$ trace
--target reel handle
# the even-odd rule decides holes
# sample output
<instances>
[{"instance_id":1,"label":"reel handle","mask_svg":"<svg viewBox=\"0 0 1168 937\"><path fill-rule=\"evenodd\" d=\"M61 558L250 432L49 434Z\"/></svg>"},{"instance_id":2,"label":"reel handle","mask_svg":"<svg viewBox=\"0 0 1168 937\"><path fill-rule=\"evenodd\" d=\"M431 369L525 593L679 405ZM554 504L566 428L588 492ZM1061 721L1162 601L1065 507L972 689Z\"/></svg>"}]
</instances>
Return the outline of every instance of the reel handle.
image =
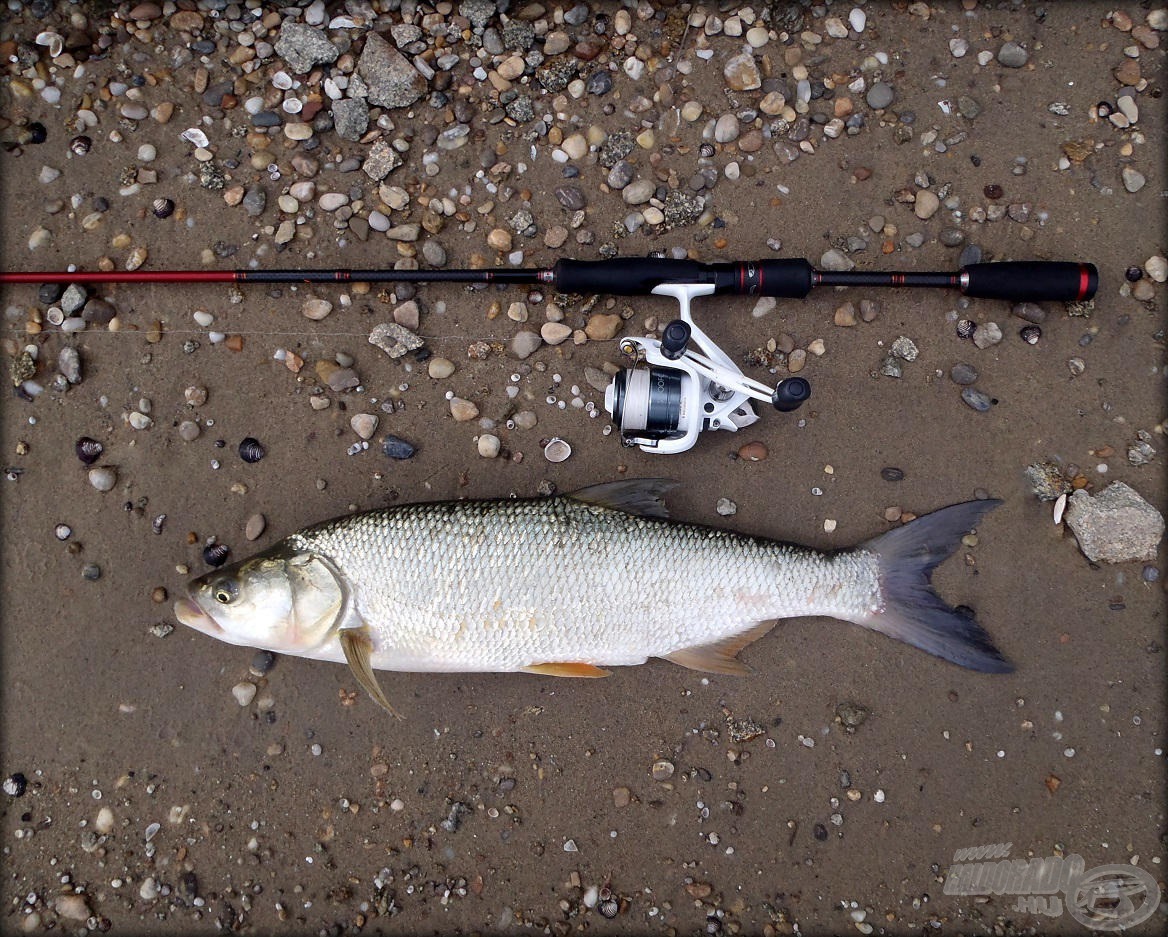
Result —
<instances>
[{"instance_id":1,"label":"reel handle","mask_svg":"<svg viewBox=\"0 0 1168 937\"><path fill-rule=\"evenodd\" d=\"M806 379L798 377L785 378L777 384L771 398L771 402L774 408L780 412L791 412L801 406L811 395L811 386Z\"/></svg>"}]
</instances>

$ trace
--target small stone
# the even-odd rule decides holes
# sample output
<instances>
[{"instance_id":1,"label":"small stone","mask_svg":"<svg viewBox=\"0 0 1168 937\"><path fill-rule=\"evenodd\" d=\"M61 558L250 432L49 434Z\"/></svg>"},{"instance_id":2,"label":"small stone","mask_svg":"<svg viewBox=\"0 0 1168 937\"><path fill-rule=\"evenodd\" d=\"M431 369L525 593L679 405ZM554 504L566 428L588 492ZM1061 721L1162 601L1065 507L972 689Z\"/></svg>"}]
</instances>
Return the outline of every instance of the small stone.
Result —
<instances>
[{"instance_id":1,"label":"small stone","mask_svg":"<svg viewBox=\"0 0 1168 937\"><path fill-rule=\"evenodd\" d=\"M499 455L501 448L501 442L499 438L492 434L483 434L478 438L477 447L478 453L481 457L491 459L495 458Z\"/></svg>"},{"instance_id":2,"label":"small stone","mask_svg":"<svg viewBox=\"0 0 1168 937\"><path fill-rule=\"evenodd\" d=\"M385 455L394 460L407 460L411 458L417 453L418 449L415 445L400 437L393 435L387 435L383 442L382 450Z\"/></svg>"},{"instance_id":3,"label":"small stone","mask_svg":"<svg viewBox=\"0 0 1168 937\"><path fill-rule=\"evenodd\" d=\"M117 482L117 475L116 470L111 467L95 467L88 470L88 479L92 487L99 492L107 492L113 489Z\"/></svg>"},{"instance_id":4,"label":"small stone","mask_svg":"<svg viewBox=\"0 0 1168 937\"><path fill-rule=\"evenodd\" d=\"M544 342L550 345L558 345L569 338L573 333L573 329L569 326L561 322L548 322L541 326L540 335Z\"/></svg>"},{"instance_id":5,"label":"small stone","mask_svg":"<svg viewBox=\"0 0 1168 937\"><path fill-rule=\"evenodd\" d=\"M834 324L839 327L851 327L857 325L856 310L854 304L850 302L846 302L835 310L834 317Z\"/></svg>"},{"instance_id":6,"label":"small stone","mask_svg":"<svg viewBox=\"0 0 1168 937\"><path fill-rule=\"evenodd\" d=\"M519 330L511 340L510 347L512 354L521 360L528 358L540 347L543 341L540 334L527 330Z\"/></svg>"},{"instance_id":7,"label":"small stone","mask_svg":"<svg viewBox=\"0 0 1168 937\"><path fill-rule=\"evenodd\" d=\"M420 309L417 302L412 299L394 308L392 314L396 324L410 330L418 330L420 323Z\"/></svg>"},{"instance_id":8,"label":"small stone","mask_svg":"<svg viewBox=\"0 0 1168 937\"><path fill-rule=\"evenodd\" d=\"M736 503L727 498L723 497L718 500L716 506L716 512L721 516L732 516L736 514L738 509Z\"/></svg>"},{"instance_id":9,"label":"small stone","mask_svg":"<svg viewBox=\"0 0 1168 937\"><path fill-rule=\"evenodd\" d=\"M362 440L368 440L375 434L379 420L376 415L364 413L360 413L350 417L350 425L355 434Z\"/></svg>"},{"instance_id":10,"label":"small stone","mask_svg":"<svg viewBox=\"0 0 1168 937\"><path fill-rule=\"evenodd\" d=\"M873 82L873 84L866 94L866 101L869 107L875 110L879 110L887 108L893 103L895 96L894 89L888 84L882 81Z\"/></svg>"},{"instance_id":11,"label":"small stone","mask_svg":"<svg viewBox=\"0 0 1168 937\"><path fill-rule=\"evenodd\" d=\"M740 134L740 124L736 115L732 113L727 113L720 116L715 124L714 137L716 142L725 144L737 140Z\"/></svg>"},{"instance_id":12,"label":"small stone","mask_svg":"<svg viewBox=\"0 0 1168 937\"><path fill-rule=\"evenodd\" d=\"M618 787L613 789L613 803L615 808L622 809L631 803L632 797L630 789L626 787Z\"/></svg>"},{"instance_id":13,"label":"small stone","mask_svg":"<svg viewBox=\"0 0 1168 937\"><path fill-rule=\"evenodd\" d=\"M806 364L807 356L807 350L795 348L788 356L787 367L791 374L800 372Z\"/></svg>"},{"instance_id":14,"label":"small stone","mask_svg":"<svg viewBox=\"0 0 1168 937\"><path fill-rule=\"evenodd\" d=\"M673 763L665 759L659 759L652 764L651 769L651 775L655 781L663 782L669 780L675 774L675 767Z\"/></svg>"},{"instance_id":15,"label":"small stone","mask_svg":"<svg viewBox=\"0 0 1168 937\"><path fill-rule=\"evenodd\" d=\"M1001 329L995 322L988 322L979 325L975 328L972 338L973 342L978 348L983 350L1001 342L1003 336Z\"/></svg>"},{"instance_id":16,"label":"small stone","mask_svg":"<svg viewBox=\"0 0 1168 937\"><path fill-rule=\"evenodd\" d=\"M1158 283L1164 283L1168 278L1168 259L1160 255L1154 255L1145 262L1144 270L1148 276L1154 281Z\"/></svg>"},{"instance_id":17,"label":"small stone","mask_svg":"<svg viewBox=\"0 0 1168 937\"><path fill-rule=\"evenodd\" d=\"M333 308L332 303L326 300L314 298L305 301L301 308L302 314L307 318L314 321L318 321L322 320L329 315Z\"/></svg>"},{"instance_id":18,"label":"small stone","mask_svg":"<svg viewBox=\"0 0 1168 937\"><path fill-rule=\"evenodd\" d=\"M926 220L932 217L938 210L940 206L940 201L937 195L930 190L922 189L916 193L914 201L914 212L919 219Z\"/></svg>"},{"instance_id":19,"label":"small stone","mask_svg":"<svg viewBox=\"0 0 1168 937\"><path fill-rule=\"evenodd\" d=\"M255 541L261 536L266 528L266 517L261 513L255 513L248 517L245 526L245 538L249 541Z\"/></svg>"},{"instance_id":20,"label":"small stone","mask_svg":"<svg viewBox=\"0 0 1168 937\"><path fill-rule=\"evenodd\" d=\"M1124 167L1121 173L1123 184L1126 191L1133 194L1141 190L1146 183L1146 179L1144 175L1133 167L1129 165Z\"/></svg>"},{"instance_id":21,"label":"small stone","mask_svg":"<svg viewBox=\"0 0 1168 937\"><path fill-rule=\"evenodd\" d=\"M898 482L904 479L905 476L904 471L896 467L885 467L880 470L881 477L884 481L891 482Z\"/></svg>"},{"instance_id":22,"label":"small stone","mask_svg":"<svg viewBox=\"0 0 1168 937\"><path fill-rule=\"evenodd\" d=\"M993 402L991 398L983 392L972 387L964 387L961 393L962 400L970 407L979 412L987 412L991 409Z\"/></svg>"},{"instance_id":23,"label":"small stone","mask_svg":"<svg viewBox=\"0 0 1168 937\"><path fill-rule=\"evenodd\" d=\"M53 901L53 906L56 913L65 919L84 923L88 920L91 914L85 895L71 893L59 896Z\"/></svg>"},{"instance_id":24,"label":"small stone","mask_svg":"<svg viewBox=\"0 0 1168 937\"><path fill-rule=\"evenodd\" d=\"M844 272L852 270L855 266L854 262L845 254L839 249L833 248L824 252L821 256L819 265L822 270Z\"/></svg>"},{"instance_id":25,"label":"small stone","mask_svg":"<svg viewBox=\"0 0 1168 937\"><path fill-rule=\"evenodd\" d=\"M590 317L585 327L585 333L590 340L597 341L606 341L615 338L620 329L622 321L619 315L598 313Z\"/></svg>"},{"instance_id":26,"label":"small stone","mask_svg":"<svg viewBox=\"0 0 1168 937\"><path fill-rule=\"evenodd\" d=\"M307 73L314 65L332 63L339 57L340 49L330 41L327 35L319 29L299 23L291 19L285 19L274 45L275 50L284 60L290 70L299 74Z\"/></svg>"},{"instance_id":27,"label":"small stone","mask_svg":"<svg viewBox=\"0 0 1168 937\"><path fill-rule=\"evenodd\" d=\"M373 329L369 336L368 341L394 359L400 358L408 352L423 347L424 343L420 337L398 323L381 323Z\"/></svg>"},{"instance_id":28,"label":"small stone","mask_svg":"<svg viewBox=\"0 0 1168 937\"><path fill-rule=\"evenodd\" d=\"M953 382L961 386L968 386L976 383L979 375L975 368L965 363L960 363L952 367L950 373L950 377Z\"/></svg>"},{"instance_id":29,"label":"small stone","mask_svg":"<svg viewBox=\"0 0 1168 937\"><path fill-rule=\"evenodd\" d=\"M626 205L640 205L649 201L653 196L655 189L655 184L649 179L640 179L634 181L622 190L622 197Z\"/></svg>"},{"instance_id":30,"label":"small stone","mask_svg":"<svg viewBox=\"0 0 1168 937\"><path fill-rule=\"evenodd\" d=\"M1029 60L1029 52L1018 43L1013 41L1009 41L1004 43L997 53L997 59L1002 66L1010 68L1023 68Z\"/></svg>"},{"instance_id":31,"label":"small stone","mask_svg":"<svg viewBox=\"0 0 1168 937\"><path fill-rule=\"evenodd\" d=\"M738 453L738 457L744 461L755 462L765 461L769 455L768 450L765 444L759 441L755 441L746 444L739 448Z\"/></svg>"},{"instance_id":32,"label":"small stone","mask_svg":"<svg viewBox=\"0 0 1168 937\"><path fill-rule=\"evenodd\" d=\"M508 230L501 228L495 228L490 231L487 237L487 242L490 247L499 252L507 252L511 250L512 246L512 235Z\"/></svg>"},{"instance_id":33,"label":"small stone","mask_svg":"<svg viewBox=\"0 0 1168 937\"><path fill-rule=\"evenodd\" d=\"M439 380L445 379L451 376L455 370L455 366L453 362L443 357L436 356L429 359L427 363L427 373L431 378Z\"/></svg>"},{"instance_id":34,"label":"small stone","mask_svg":"<svg viewBox=\"0 0 1168 937\"><path fill-rule=\"evenodd\" d=\"M891 345L891 353L904 360L910 362L915 361L918 355L918 349L914 342L906 336L899 336Z\"/></svg>"},{"instance_id":35,"label":"small stone","mask_svg":"<svg viewBox=\"0 0 1168 937\"><path fill-rule=\"evenodd\" d=\"M456 422L467 422L476 419L479 414L479 408L472 402L459 397L453 397L449 402L450 411L452 416Z\"/></svg>"},{"instance_id":36,"label":"small stone","mask_svg":"<svg viewBox=\"0 0 1168 937\"><path fill-rule=\"evenodd\" d=\"M1140 496L1134 489L1122 482L1114 482L1093 497L1081 489L1074 492L1068 502L1065 521L1077 538L1081 551L1093 562L1117 563L1153 559L1165 529L1165 521L1159 511Z\"/></svg>"},{"instance_id":37,"label":"small stone","mask_svg":"<svg viewBox=\"0 0 1168 937\"><path fill-rule=\"evenodd\" d=\"M1045 321L1047 313L1043 308L1034 303L1028 302L1023 302L1012 307L1011 314L1023 320L1037 325L1041 324Z\"/></svg>"},{"instance_id":38,"label":"small stone","mask_svg":"<svg viewBox=\"0 0 1168 937\"><path fill-rule=\"evenodd\" d=\"M723 70L727 86L733 91L747 91L756 89L761 87L762 79L757 63L752 54L748 52L744 52L728 59Z\"/></svg>"},{"instance_id":39,"label":"small stone","mask_svg":"<svg viewBox=\"0 0 1168 937\"><path fill-rule=\"evenodd\" d=\"M247 681L243 681L233 686L232 693L236 701L241 707L245 707L251 704L255 697L257 692L257 688L255 684Z\"/></svg>"}]
</instances>

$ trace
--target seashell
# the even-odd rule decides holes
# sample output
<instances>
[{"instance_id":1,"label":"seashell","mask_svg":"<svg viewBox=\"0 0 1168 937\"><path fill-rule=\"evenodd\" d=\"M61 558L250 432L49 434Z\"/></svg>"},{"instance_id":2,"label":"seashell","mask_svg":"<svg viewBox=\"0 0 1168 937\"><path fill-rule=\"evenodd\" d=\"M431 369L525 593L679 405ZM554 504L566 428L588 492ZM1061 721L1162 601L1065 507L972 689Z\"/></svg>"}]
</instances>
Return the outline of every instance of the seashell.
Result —
<instances>
[{"instance_id":1,"label":"seashell","mask_svg":"<svg viewBox=\"0 0 1168 937\"><path fill-rule=\"evenodd\" d=\"M91 465L99 459L104 451L104 447L102 443L90 437L84 436L78 439L75 445L75 451L79 459L86 465Z\"/></svg>"},{"instance_id":2,"label":"seashell","mask_svg":"<svg viewBox=\"0 0 1168 937\"><path fill-rule=\"evenodd\" d=\"M1022 328L1019 333L1020 337L1028 344L1032 345L1036 345L1039 341L1041 337L1041 329L1035 325L1030 325Z\"/></svg>"},{"instance_id":3,"label":"seashell","mask_svg":"<svg viewBox=\"0 0 1168 937\"><path fill-rule=\"evenodd\" d=\"M92 145L92 139L86 135L82 134L75 137L71 140L69 145L72 152L78 156L84 156L90 152Z\"/></svg>"},{"instance_id":4,"label":"seashell","mask_svg":"<svg viewBox=\"0 0 1168 937\"><path fill-rule=\"evenodd\" d=\"M1057 527L1062 521L1068 498L1067 492L1063 492L1056 500L1053 510L1053 522Z\"/></svg>"},{"instance_id":5,"label":"seashell","mask_svg":"<svg viewBox=\"0 0 1168 937\"><path fill-rule=\"evenodd\" d=\"M619 914L620 908L620 899L615 895L611 891L607 886L600 890L598 898L597 907L598 912L604 917L608 919L613 919Z\"/></svg>"},{"instance_id":6,"label":"seashell","mask_svg":"<svg viewBox=\"0 0 1168 937\"><path fill-rule=\"evenodd\" d=\"M192 127L184 131L181 135L182 139L186 140L199 148L208 148L210 144L209 138L199 127Z\"/></svg>"},{"instance_id":7,"label":"seashell","mask_svg":"<svg viewBox=\"0 0 1168 937\"><path fill-rule=\"evenodd\" d=\"M22 145L44 143L47 138L47 131L43 124L39 122L29 122L20 132L17 138L17 142Z\"/></svg>"},{"instance_id":8,"label":"seashell","mask_svg":"<svg viewBox=\"0 0 1168 937\"><path fill-rule=\"evenodd\" d=\"M266 453L266 448L256 439L250 436L243 439L239 445L238 450L241 459L247 463L252 464L257 463L265 457Z\"/></svg>"},{"instance_id":9,"label":"seashell","mask_svg":"<svg viewBox=\"0 0 1168 937\"><path fill-rule=\"evenodd\" d=\"M544 454L546 459L552 463L561 463L567 460L572 454L572 448L566 441L557 437L548 441L544 448Z\"/></svg>"},{"instance_id":10,"label":"seashell","mask_svg":"<svg viewBox=\"0 0 1168 937\"><path fill-rule=\"evenodd\" d=\"M956 332L959 338L966 339L971 338L977 326L972 320L964 319L960 319L956 324Z\"/></svg>"},{"instance_id":11,"label":"seashell","mask_svg":"<svg viewBox=\"0 0 1168 937\"><path fill-rule=\"evenodd\" d=\"M54 58L60 55L64 47L64 39L60 34L54 31L43 31L36 36L35 40L36 44L48 48L50 56Z\"/></svg>"},{"instance_id":12,"label":"seashell","mask_svg":"<svg viewBox=\"0 0 1168 937\"><path fill-rule=\"evenodd\" d=\"M66 524L62 523L56 525L54 529L54 533L57 539L61 541L68 540L72 533L72 529Z\"/></svg>"},{"instance_id":13,"label":"seashell","mask_svg":"<svg viewBox=\"0 0 1168 937\"><path fill-rule=\"evenodd\" d=\"M152 211L155 216L160 219L164 219L169 217L174 213L175 205L172 199L161 197L154 200L152 204Z\"/></svg>"},{"instance_id":14,"label":"seashell","mask_svg":"<svg viewBox=\"0 0 1168 937\"><path fill-rule=\"evenodd\" d=\"M217 568L225 564L230 553L230 548L224 544L216 542L205 545L203 552L203 559L206 564L212 567Z\"/></svg>"},{"instance_id":15,"label":"seashell","mask_svg":"<svg viewBox=\"0 0 1168 937\"><path fill-rule=\"evenodd\" d=\"M701 157L709 158L715 155L716 149L713 144L707 142L700 144L699 151Z\"/></svg>"},{"instance_id":16,"label":"seashell","mask_svg":"<svg viewBox=\"0 0 1168 937\"><path fill-rule=\"evenodd\" d=\"M94 467L89 470L88 477L91 484L98 492L109 492L116 484L117 478L115 469L108 467Z\"/></svg>"}]
</instances>

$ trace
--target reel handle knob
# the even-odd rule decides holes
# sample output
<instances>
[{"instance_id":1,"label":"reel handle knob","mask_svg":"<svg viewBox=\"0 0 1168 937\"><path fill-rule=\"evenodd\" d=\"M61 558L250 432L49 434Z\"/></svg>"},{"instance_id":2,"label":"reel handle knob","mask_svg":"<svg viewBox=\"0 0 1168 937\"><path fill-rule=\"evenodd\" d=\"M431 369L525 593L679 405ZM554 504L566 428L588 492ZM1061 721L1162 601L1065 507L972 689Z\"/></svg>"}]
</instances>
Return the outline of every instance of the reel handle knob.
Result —
<instances>
[{"instance_id":1,"label":"reel handle knob","mask_svg":"<svg viewBox=\"0 0 1168 937\"><path fill-rule=\"evenodd\" d=\"M811 395L811 388L809 383L805 378L793 377L782 380L778 383L772 395L771 402L775 409L781 412L791 412L803 404Z\"/></svg>"},{"instance_id":2,"label":"reel handle knob","mask_svg":"<svg viewBox=\"0 0 1168 937\"><path fill-rule=\"evenodd\" d=\"M678 360L685 352L692 333L691 325L680 319L672 320L666 327L660 341L660 349L663 356L669 360Z\"/></svg>"}]
</instances>

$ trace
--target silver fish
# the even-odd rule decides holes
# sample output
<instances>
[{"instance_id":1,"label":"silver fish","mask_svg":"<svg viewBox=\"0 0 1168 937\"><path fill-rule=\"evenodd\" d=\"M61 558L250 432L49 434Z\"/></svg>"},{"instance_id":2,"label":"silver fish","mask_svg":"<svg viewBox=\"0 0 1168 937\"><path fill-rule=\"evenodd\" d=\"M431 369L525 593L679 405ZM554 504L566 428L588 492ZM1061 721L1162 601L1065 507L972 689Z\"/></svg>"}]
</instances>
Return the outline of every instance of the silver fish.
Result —
<instances>
[{"instance_id":1,"label":"silver fish","mask_svg":"<svg viewBox=\"0 0 1168 937\"><path fill-rule=\"evenodd\" d=\"M601 484L558 498L413 504L355 514L301 530L252 558L194 579L174 608L180 622L223 641L316 659L348 662L361 685L392 713L372 671L522 671L559 676L602 677L607 666L637 665L658 656L692 669L723 674L748 673L736 655L783 618L821 616L849 621L886 634L964 667L989 673L1013 670L979 624L943 603L930 586L931 571L958 546L961 536L1000 501L984 500L951 505L848 550L827 554L764 538L669 520L662 497L672 484L659 478Z\"/></svg>"}]
</instances>

